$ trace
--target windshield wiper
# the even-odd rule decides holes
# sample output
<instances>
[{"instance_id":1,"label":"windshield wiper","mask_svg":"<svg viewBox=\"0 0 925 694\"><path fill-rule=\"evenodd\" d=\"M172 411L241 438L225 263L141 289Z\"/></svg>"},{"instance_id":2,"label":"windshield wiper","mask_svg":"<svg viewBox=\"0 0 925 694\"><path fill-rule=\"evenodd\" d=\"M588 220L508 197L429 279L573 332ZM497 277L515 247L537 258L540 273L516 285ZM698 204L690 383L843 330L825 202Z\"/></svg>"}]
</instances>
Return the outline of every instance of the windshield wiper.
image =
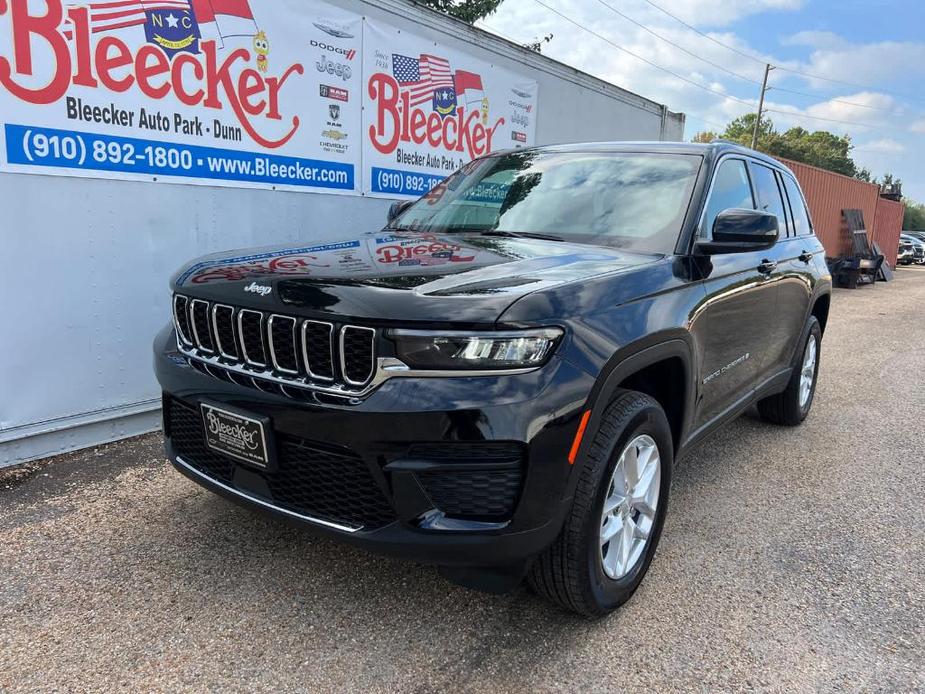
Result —
<instances>
[{"instance_id":1,"label":"windshield wiper","mask_svg":"<svg viewBox=\"0 0 925 694\"><path fill-rule=\"evenodd\" d=\"M518 232L498 230L488 230L480 232L480 235L516 238L528 238L552 241L561 242L565 240L561 237L553 235L533 232Z\"/></svg>"}]
</instances>

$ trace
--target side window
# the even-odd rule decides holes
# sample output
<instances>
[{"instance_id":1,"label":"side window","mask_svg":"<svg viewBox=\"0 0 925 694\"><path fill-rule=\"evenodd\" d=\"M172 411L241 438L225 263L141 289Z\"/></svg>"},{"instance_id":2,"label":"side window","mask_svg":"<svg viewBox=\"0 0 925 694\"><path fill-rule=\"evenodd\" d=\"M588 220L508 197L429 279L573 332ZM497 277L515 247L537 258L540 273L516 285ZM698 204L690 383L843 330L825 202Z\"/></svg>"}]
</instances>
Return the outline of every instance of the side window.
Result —
<instances>
[{"instance_id":1,"label":"side window","mask_svg":"<svg viewBox=\"0 0 925 694\"><path fill-rule=\"evenodd\" d=\"M758 209L774 214L778 217L780 238L787 237L787 219L781 191L774 172L771 168L758 164L753 164L752 169L758 201Z\"/></svg>"},{"instance_id":2,"label":"side window","mask_svg":"<svg viewBox=\"0 0 925 694\"><path fill-rule=\"evenodd\" d=\"M716 216L725 209L738 208L755 209L747 168L744 161L739 159L725 159L720 164L714 177L712 188L704 216L704 225L701 231L702 235L707 237L711 235Z\"/></svg>"},{"instance_id":3,"label":"side window","mask_svg":"<svg viewBox=\"0 0 925 694\"><path fill-rule=\"evenodd\" d=\"M793 178L788 175L784 175L783 178L787 195L789 199L793 221L795 229L794 232L796 236L806 235L812 232L811 222L806 208L805 201L797 184Z\"/></svg>"}]
</instances>

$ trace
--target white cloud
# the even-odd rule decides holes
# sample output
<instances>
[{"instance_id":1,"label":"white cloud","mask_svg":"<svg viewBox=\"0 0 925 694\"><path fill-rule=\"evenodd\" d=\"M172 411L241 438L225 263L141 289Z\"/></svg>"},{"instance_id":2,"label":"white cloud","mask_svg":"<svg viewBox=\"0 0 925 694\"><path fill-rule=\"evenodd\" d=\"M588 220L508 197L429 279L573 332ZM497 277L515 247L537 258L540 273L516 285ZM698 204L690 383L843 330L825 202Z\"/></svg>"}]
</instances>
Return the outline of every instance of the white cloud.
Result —
<instances>
[{"instance_id":1,"label":"white cloud","mask_svg":"<svg viewBox=\"0 0 925 694\"><path fill-rule=\"evenodd\" d=\"M902 154L907 151L907 146L902 143L890 138L884 138L857 145L855 149L860 151L890 155Z\"/></svg>"},{"instance_id":2,"label":"white cloud","mask_svg":"<svg viewBox=\"0 0 925 694\"><path fill-rule=\"evenodd\" d=\"M789 44L810 46L811 56L806 61L784 60L764 53L729 30L707 34L760 60L754 62L701 37L640 0L603 0L640 23L716 66L698 59L661 40L597 3L586 0L543 0L544 3L623 48L712 91L705 90L635 58L529 0L506 0L495 14L479 23L521 43L552 32L553 42L543 45L543 54L688 115L687 139L700 130L720 130L731 120L755 108L759 85L734 78L717 65L760 83L763 71L762 61L793 70L817 73L852 82L884 85L883 90L839 88L837 84L808 79L782 69L772 73L771 84L782 89L769 91L765 106L777 112L768 113L780 130L799 125L809 130L823 130L850 135L859 146L855 159L878 175L889 170L904 179L908 196L925 201L925 176L917 172L925 158L925 139L908 131L925 133L925 106L885 93L902 92L917 74L925 75L925 44L889 42L856 45L828 31L803 31L783 39ZM800 0L749 0L741 3L724 0L653 0L700 29L730 24L748 14L800 8ZM821 94L817 100L785 92L786 88Z\"/></svg>"}]
</instances>

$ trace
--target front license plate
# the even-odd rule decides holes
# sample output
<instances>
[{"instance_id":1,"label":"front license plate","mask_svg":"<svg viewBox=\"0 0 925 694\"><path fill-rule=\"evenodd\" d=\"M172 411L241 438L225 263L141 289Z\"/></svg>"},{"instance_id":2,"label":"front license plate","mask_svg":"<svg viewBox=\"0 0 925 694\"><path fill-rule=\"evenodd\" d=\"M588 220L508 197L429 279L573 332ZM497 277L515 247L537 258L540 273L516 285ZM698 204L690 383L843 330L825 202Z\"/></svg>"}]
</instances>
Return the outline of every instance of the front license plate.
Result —
<instances>
[{"instance_id":1,"label":"front license plate","mask_svg":"<svg viewBox=\"0 0 925 694\"><path fill-rule=\"evenodd\" d=\"M207 403L200 403L206 442L211 449L256 467L265 469L271 467L273 460L271 443L268 439L269 419L233 411Z\"/></svg>"}]
</instances>

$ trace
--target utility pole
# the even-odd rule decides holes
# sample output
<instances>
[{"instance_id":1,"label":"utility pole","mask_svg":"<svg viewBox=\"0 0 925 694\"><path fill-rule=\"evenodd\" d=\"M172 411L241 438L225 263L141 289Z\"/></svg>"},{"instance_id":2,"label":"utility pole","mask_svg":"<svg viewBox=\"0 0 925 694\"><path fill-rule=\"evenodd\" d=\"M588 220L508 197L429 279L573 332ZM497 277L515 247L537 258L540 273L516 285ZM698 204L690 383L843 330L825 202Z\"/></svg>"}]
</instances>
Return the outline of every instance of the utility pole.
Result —
<instances>
[{"instance_id":1,"label":"utility pole","mask_svg":"<svg viewBox=\"0 0 925 694\"><path fill-rule=\"evenodd\" d=\"M768 89L767 84L770 70L774 69L770 64L766 64L760 97L757 115L752 136L751 146L752 150L757 148L759 130L762 113L765 94Z\"/></svg>"}]
</instances>

